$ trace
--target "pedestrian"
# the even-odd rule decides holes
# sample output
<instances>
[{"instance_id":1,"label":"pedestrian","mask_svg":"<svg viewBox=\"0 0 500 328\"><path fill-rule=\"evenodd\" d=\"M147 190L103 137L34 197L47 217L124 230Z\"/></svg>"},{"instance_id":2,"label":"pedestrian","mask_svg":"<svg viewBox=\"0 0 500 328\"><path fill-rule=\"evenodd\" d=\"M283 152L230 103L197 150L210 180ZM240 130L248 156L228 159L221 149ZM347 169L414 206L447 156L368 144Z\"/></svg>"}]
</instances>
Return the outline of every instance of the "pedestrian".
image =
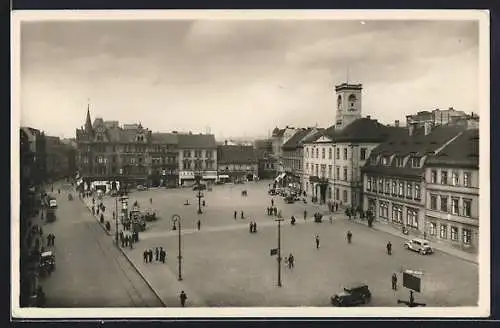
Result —
<instances>
[{"instance_id":1,"label":"pedestrian","mask_svg":"<svg viewBox=\"0 0 500 328\"><path fill-rule=\"evenodd\" d=\"M253 232L256 233L257 231L257 224L254 220L253 227Z\"/></svg>"},{"instance_id":2,"label":"pedestrian","mask_svg":"<svg viewBox=\"0 0 500 328\"><path fill-rule=\"evenodd\" d=\"M133 249L133 242L132 238L130 238L129 243L130 250L131 249Z\"/></svg>"},{"instance_id":3,"label":"pedestrian","mask_svg":"<svg viewBox=\"0 0 500 328\"><path fill-rule=\"evenodd\" d=\"M274 200L272 197L271 202L271 206L274 206Z\"/></svg>"},{"instance_id":4,"label":"pedestrian","mask_svg":"<svg viewBox=\"0 0 500 328\"><path fill-rule=\"evenodd\" d=\"M206 203L204 199L202 202L202 206L205 207L206 205Z\"/></svg>"},{"instance_id":5,"label":"pedestrian","mask_svg":"<svg viewBox=\"0 0 500 328\"><path fill-rule=\"evenodd\" d=\"M331 214L329 217L329 222L332 223L333 223L333 217Z\"/></svg>"},{"instance_id":6,"label":"pedestrian","mask_svg":"<svg viewBox=\"0 0 500 328\"><path fill-rule=\"evenodd\" d=\"M249 232L252 233L253 233L253 221L249 223Z\"/></svg>"},{"instance_id":7,"label":"pedestrian","mask_svg":"<svg viewBox=\"0 0 500 328\"><path fill-rule=\"evenodd\" d=\"M92 206L92 215L95 215L95 208L96 207Z\"/></svg>"},{"instance_id":8,"label":"pedestrian","mask_svg":"<svg viewBox=\"0 0 500 328\"><path fill-rule=\"evenodd\" d=\"M389 241L386 246L387 250L387 254L390 255L392 254L392 245L390 241Z\"/></svg>"},{"instance_id":9,"label":"pedestrian","mask_svg":"<svg viewBox=\"0 0 500 328\"><path fill-rule=\"evenodd\" d=\"M159 259L159 254L160 252L158 247L156 247L155 250L155 261L157 261L158 263Z\"/></svg>"},{"instance_id":10,"label":"pedestrian","mask_svg":"<svg viewBox=\"0 0 500 328\"><path fill-rule=\"evenodd\" d=\"M288 265L289 269L295 268L294 267L294 257L291 252L288 257Z\"/></svg>"},{"instance_id":11,"label":"pedestrian","mask_svg":"<svg viewBox=\"0 0 500 328\"><path fill-rule=\"evenodd\" d=\"M152 262L153 260L153 250L151 249L150 248L148 253L149 257L149 262Z\"/></svg>"},{"instance_id":12,"label":"pedestrian","mask_svg":"<svg viewBox=\"0 0 500 328\"><path fill-rule=\"evenodd\" d=\"M274 216L278 216L278 209L275 207L273 208Z\"/></svg>"},{"instance_id":13,"label":"pedestrian","mask_svg":"<svg viewBox=\"0 0 500 328\"><path fill-rule=\"evenodd\" d=\"M184 307L185 307L185 303L187 299L187 296L183 290L182 290L179 297L180 297L181 306Z\"/></svg>"},{"instance_id":14,"label":"pedestrian","mask_svg":"<svg viewBox=\"0 0 500 328\"><path fill-rule=\"evenodd\" d=\"M125 247L128 247L129 243L130 239L129 241L129 237L127 234L125 237Z\"/></svg>"},{"instance_id":15,"label":"pedestrian","mask_svg":"<svg viewBox=\"0 0 500 328\"><path fill-rule=\"evenodd\" d=\"M397 290L397 277L396 273L393 273L391 280L392 284L392 290Z\"/></svg>"},{"instance_id":16,"label":"pedestrian","mask_svg":"<svg viewBox=\"0 0 500 328\"><path fill-rule=\"evenodd\" d=\"M307 210L304 210L304 216L303 217L305 221L307 217Z\"/></svg>"},{"instance_id":17,"label":"pedestrian","mask_svg":"<svg viewBox=\"0 0 500 328\"><path fill-rule=\"evenodd\" d=\"M234 211L234 218L236 221L237 217L237 211Z\"/></svg>"},{"instance_id":18,"label":"pedestrian","mask_svg":"<svg viewBox=\"0 0 500 328\"><path fill-rule=\"evenodd\" d=\"M198 232L201 228L201 222L198 218L197 222L197 226Z\"/></svg>"},{"instance_id":19,"label":"pedestrian","mask_svg":"<svg viewBox=\"0 0 500 328\"><path fill-rule=\"evenodd\" d=\"M51 238L50 242L51 246L54 246L55 244L55 236L52 232L51 234Z\"/></svg>"},{"instance_id":20,"label":"pedestrian","mask_svg":"<svg viewBox=\"0 0 500 328\"><path fill-rule=\"evenodd\" d=\"M352 239L352 234L350 230L347 232L347 240L349 244L351 243Z\"/></svg>"},{"instance_id":21,"label":"pedestrian","mask_svg":"<svg viewBox=\"0 0 500 328\"><path fill-rule=\"evenodd\" d=\"M241 219L244 219L244 213L245 212L241 211Z\"/></svg>"},{"instance_id":22,"label":"pedestrian","mask_svg":"<svg viewBox=\"0 0 500 328\"><path fill-rule=\"evenodd\" d=\"M148 261L148 254L146 248L143 253L143 259L144 263L147 263Z\"/></svg>"},{"instance_id":23,"label":"pedestrian","mask_svg":"<svg viewBox=\"0 0 500 328\"><path fill-rule=\"evenodd\" d=\"M166 260L166 254L167 256L165 249L164 251L162 247L160 251L161 259L161 261L164 265Z\"/></svg>"},{"instance_id":24,"label":"pedestrian","mask_svg":"<svg viewBox=\"0 0 500 328\"><path fill-rule=\"evenodd\" d=\"M152 204L152 198L150 198L150 204Z\"/></svg>"},{"instance_id":25,"label":"pedestrian","mask_svg":"<svg viewBox=\"0 0 500 328\"><path fill-rule=\"evenodd\" d=\"M316 234L315 238L316 248L317 249L319 249L320 243L320 239L319 234Z\"/></svg>"}]
</instances>

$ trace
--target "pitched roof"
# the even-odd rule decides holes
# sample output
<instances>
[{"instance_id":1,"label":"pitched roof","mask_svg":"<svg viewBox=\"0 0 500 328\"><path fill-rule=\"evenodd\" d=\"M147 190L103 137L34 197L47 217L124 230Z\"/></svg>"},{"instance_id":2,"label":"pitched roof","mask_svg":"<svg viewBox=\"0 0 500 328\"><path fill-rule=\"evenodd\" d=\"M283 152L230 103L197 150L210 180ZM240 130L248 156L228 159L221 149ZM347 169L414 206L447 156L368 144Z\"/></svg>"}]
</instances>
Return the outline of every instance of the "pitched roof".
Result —
<instances>
[{"instance_id":1,"label":"pitched roof","mask_svg":"<svg viewBox=\"0 0 500 328\"><path fill-rule=\"evenodd\" d=\"M388 139L395 131L401 130L404 128L389 127L369 118L360 118L345 127L341 130L337 131L331 127L330 127L328 132L330 133L329 137L333 138L337 142L382 142Z\"/></svg>"},{"instance_id":2,"label":"pitched roof","mask_svg":"<svg viewBox=\"0 0 500 328\"><path fill-rule=\"evenodd\" d=\"M151 135L151 139L152 143L165 144L174 144L174 145L178 143L178 138L177 134L171 133L152 133Z\"/></svg>"},{"instance_id":3,"label":"pitched roof","mask_svg":"<svg viewBox=\"0 0 500 328\"><path fill-rule=\"evenodd\" d=\"M178 147L182 149L192 149L196 148L200 149L207 148L215 148L217 147L214 135L210 134L177 134L178 142Z\"/></svg>"},{"instance_id":4,"label":"pitched roof","mask_svg":"<svg viewBox=\"0 0 500 328\"><path fill-rule=\"evenodd\" d=\"M316 141L319 138L324 134L325 129L323 128L318 128L317 131L309 136L306 137L300 142L304 143L308 143Z\"/></svg>"},{"instance_id":5,"label":"pitched roof","mask_svg":"<svg viewBox=\"0 0 500 328\"><path fill-rule=\"evenodd\" d=\"M283 136L286 129L284 128L285 129L280 129L277 127L273 130L272 135L274 137L281 137Z\"/></svg>"},{"instance_id":6,"label":"pitched roof","mask_svg":"<svg viewBox=\"0 0 500 328\"><path fill-rule=\"evenodd\" d=\"M217 157L218 163L223 164L252 164L257 163L257 158L255 149L251 146L229 145L223 145L217 147Z\"/></svg>"},{"instance_id":7,"label":"pitched roof","mask_svg":"<svg viewBox=\"0 0 500 328\"><path fill-rule=\"evenodd\" d=\"M282 145L283 150L293 150L297 148L302 139L308 135L312 130L312 128L302 128L304 129L297 130L295 134Z\"/></svg>"},{"instance_id":8,"label":"pitched roof","mask_svg":"<svg viewBox=\"0 0 500 328\"><path fill-rule=\"evenodd\" d=\"M429 166L443 166L464 167L479 168L479 129L473 129L471 130L467 130L444 148L435 156L429 158L426 164Z\"/></svg>"}]
</instances>

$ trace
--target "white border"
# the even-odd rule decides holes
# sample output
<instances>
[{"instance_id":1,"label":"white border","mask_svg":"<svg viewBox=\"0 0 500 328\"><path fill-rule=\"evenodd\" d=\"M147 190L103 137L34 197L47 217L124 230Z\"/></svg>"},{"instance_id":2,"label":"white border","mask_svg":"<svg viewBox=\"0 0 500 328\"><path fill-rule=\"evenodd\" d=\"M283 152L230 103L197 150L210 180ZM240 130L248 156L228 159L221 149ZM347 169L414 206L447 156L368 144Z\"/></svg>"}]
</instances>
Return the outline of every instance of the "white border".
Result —
<instances>
[{"instance_id":1,"label":"white border","mask_svg":"<svg viewBox=\"0 0 500 328\"><path fill-rule=\"evenodd\" d=\"M11 191L12 195L11 262L12 277L18 277L19 267L19 174L20 168L19 159L20 95L20 34L21 22L35 21L120 20L208 19L227 20L256 19L295 20L430 20L472 20L479 21L479 75L478 87L480 100L480 181L481 195L479 239L479 301L477 307L431 308L403 308L384 308L369 307L344 309L303 307L293 308L167 308L145 309L115 308L68 308L61 309L19 308L19 279L12 279L11 284L12 317L28 319L33 318L111 318L130 317L175 318L191 317L198 318L207 317L211 318L222 317L229 318L248 317L252 318L269 317L289 317L293 318L308 317L320 318L351 317L367 318L372 317L442 317L484 317L490 315L490 169L489 92L490 88L489 71L490 52L489 35L489 11L469 10L284 10L203 10L181 10L169 11L165 10L115 11L65 11L12 11L11 29L11 85L12 89L11 154Z\"/></svg>"}]
</instances>

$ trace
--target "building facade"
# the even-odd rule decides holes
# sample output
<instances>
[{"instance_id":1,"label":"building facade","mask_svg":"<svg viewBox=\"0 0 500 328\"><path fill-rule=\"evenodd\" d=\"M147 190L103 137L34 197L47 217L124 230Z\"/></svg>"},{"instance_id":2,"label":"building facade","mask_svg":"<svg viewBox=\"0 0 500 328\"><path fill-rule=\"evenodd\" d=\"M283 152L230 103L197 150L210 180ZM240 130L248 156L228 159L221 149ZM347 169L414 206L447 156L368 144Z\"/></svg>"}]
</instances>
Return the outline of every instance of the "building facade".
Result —
<instances>
[{"instance_id":1,"label":"building facade","mask_svg":"<svg viewBox=\"0 0 500 328\"><path fill-rule=\"evenodd\" d=\"M163 134L152 133L149 129L143 128L141 124L126 124L121 127L117 121L105 121L101 118L96 118L92 125L88 109L84 128L76 129L76 137L77 151L76 164L83 188L90 188L92 182L98 181L110 183L112 187L118 189L120 185L131 185L142 184L154 186L166 186L176 180L178 173L178 163L177 136L173 133L168 137Z\"/></svg>"},{"instance_id":2,"label":"building facade","mask_svg":"<svg viewBox=\"0 0 500 328\"><path fill-rule=\"evenodd\" d=\"M229 145L223 145L218 147L218 175L220 179L234 181L242 181L246 180L253 181L258 175L258 162L255 150L253 146Z\"/></svg>"},{"instance_id":3,"label":"building facade","mask_svg":"<svg viewBox=\"0 0 500 328\"><path fill-rule=\"evenodd\" d=\"M415 114L406 116L406 122L408 126L413 124L417 127L423 128L425 124L431 124L432 127L438 126L452 124L457 121L467 118L469 116L463 111L458 111L451 107L446 110L436 109L429 111L420 111Z\"/></svg>"},{"instance_id":4,"label":"building facade","mask_svg":"<svg viewBox=\"0 0 500 328\"><path fill-rule=\"evenodd\" d=\"M432 130L424 129L402 129L394 130L389 139L372 150L368 160L362 170L364 194L363 210L371 209L378 220L393 225L397 230L404 226L415 235L420 235L427 238L425 214L426 185L424 168L428 159L438 154L445 147L462 133L463 129L456 127L438 127Z\"/></svg>"},{"instance_id":5,"label":"building facade","mask_svg":"<svg viewBox=\"0 0 500 328\"><path fill-rule=\"evenodd\" d=\"M255 149L258 163L258 175L259 179L271 179L275 178L276 174L276 164L277 160L273 155L273 148L272 139L266 139L264 140L256 140L254 144Z\"/></svg>"},{"instance_id":6,"label":"building facade","mask_svg":"<svg viewBox=\"0 0 500 328\"><path fill-rule=\"evenodd\" d=\"M277 163L276 168L277 169L276 173L284 173L285 169L283 161L283 145L296 133L297 129L293 127L286 126L283 130L277 127L273 130L272 135L272 141L273 155L275 158Z\"/></svg>"},{"instance_id":7,"label":"building facade","mask_svg":"<svg viewBox=\"0 0 500 328\"><path fill-rule=\"evenodd\" d=\"M426 194L426 211L427 233L428 239L448 243L463 250L477 252L479 236L479 130L475 129L465 132L442 150L439 155L429 159L426 164L425 172Z\"/></svg>"},{"instance_id":8,"label":"building facade","mask_svg":"<svg viewBox=\"0 0 500 328\"><path fill-rule=\"evenodd\" d=\"M181 185L194 184L197 175L201 176L201 180L206 182L213 183L217 180L217 147L214 134L196 134L188 133L186 134L177 134L179 155L178 164L180 174L179 175L179 184Z\"/></svg>"}]
</instances>

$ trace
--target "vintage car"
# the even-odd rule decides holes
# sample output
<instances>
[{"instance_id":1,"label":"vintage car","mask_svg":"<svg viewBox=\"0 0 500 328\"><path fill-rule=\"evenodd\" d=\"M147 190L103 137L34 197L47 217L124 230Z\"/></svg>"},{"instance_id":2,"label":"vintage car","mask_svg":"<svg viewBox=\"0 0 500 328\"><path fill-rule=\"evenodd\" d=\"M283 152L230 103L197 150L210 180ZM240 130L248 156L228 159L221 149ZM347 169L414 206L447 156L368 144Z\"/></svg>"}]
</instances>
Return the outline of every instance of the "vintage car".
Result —
<instances>
[{"instance_id":1,"label":"vintage car","mask_svg":"<svg viewBox=\"0 0 500 328\"><path fill-rule=\"evenodd\" d=\"M277 195L277 193L275 189L270 189L268 192L269 195Z\"/></svg>"},{"instance_id":2,"label":"vintage car","mask_svg":"<svg viewBox=\"0 0 500 328\"><path fill-rule=\"evenodd\" d=\"M338 293L331 297L331 303L333 306L342 307L355 306L359 305L366 304L371 301L371 293L367 285L363 283L356 283L348 286L344 287L342 291Z\"/></svg>"},{"instance_id":3,"label":"vintage car","mask_svg":"<svg viewBox=\"0 0 500 328\"><path fill-rule=\"evenodd\" d=\"M155 211L151 209L147 209L144 214L144 219L149 222L158 220L157 219L157 217Z\"/></svg>"},{"instance_id":4,"label":"vintage car","mask_svg":"<svg viewBox=\"0 0 500 328\"><path fill-rule=\"evenodd\" d=\"M433 253L433 249L430 245L429 241L422 239L415 238L408 241L404 244L404 248L410 250L417 252L423 255L431 254Z\"/></svg>"},{"instance_id":5,"label":"vintage car","mask_svg":"<svg viewBox=\"0 0 500 328\"><path fill-rule=\"evenodd\" d=\"M40 272L43 274L49 274L49 275L54 271L55 271L56 266L55 261L55 256L52 251L45 251L47 252L43 252L40 256Z\"/></svg>"},{"instance_id":6,"label":"vintage car","mask_svg":"<svg viewBox=\"0 0 500 328\"><path fill-rule=\"evenodd\" d=\"M195 191L202 190L202 191L207 189L207 188L206 184L199 184L198 186L198 184L194 186L193 189Z\"/></svg>"},{"instance_id":7,"label":"vintage car","mask_svg":"<svg viewBox=\"0 0 500 328\"><path fill-rule=\"evenodd\" d=\"M285 197L284 198L285 203L289 204L293 204L295 201L294 197L290 195L288 195Z\"/></svg>"}]
</instances>

